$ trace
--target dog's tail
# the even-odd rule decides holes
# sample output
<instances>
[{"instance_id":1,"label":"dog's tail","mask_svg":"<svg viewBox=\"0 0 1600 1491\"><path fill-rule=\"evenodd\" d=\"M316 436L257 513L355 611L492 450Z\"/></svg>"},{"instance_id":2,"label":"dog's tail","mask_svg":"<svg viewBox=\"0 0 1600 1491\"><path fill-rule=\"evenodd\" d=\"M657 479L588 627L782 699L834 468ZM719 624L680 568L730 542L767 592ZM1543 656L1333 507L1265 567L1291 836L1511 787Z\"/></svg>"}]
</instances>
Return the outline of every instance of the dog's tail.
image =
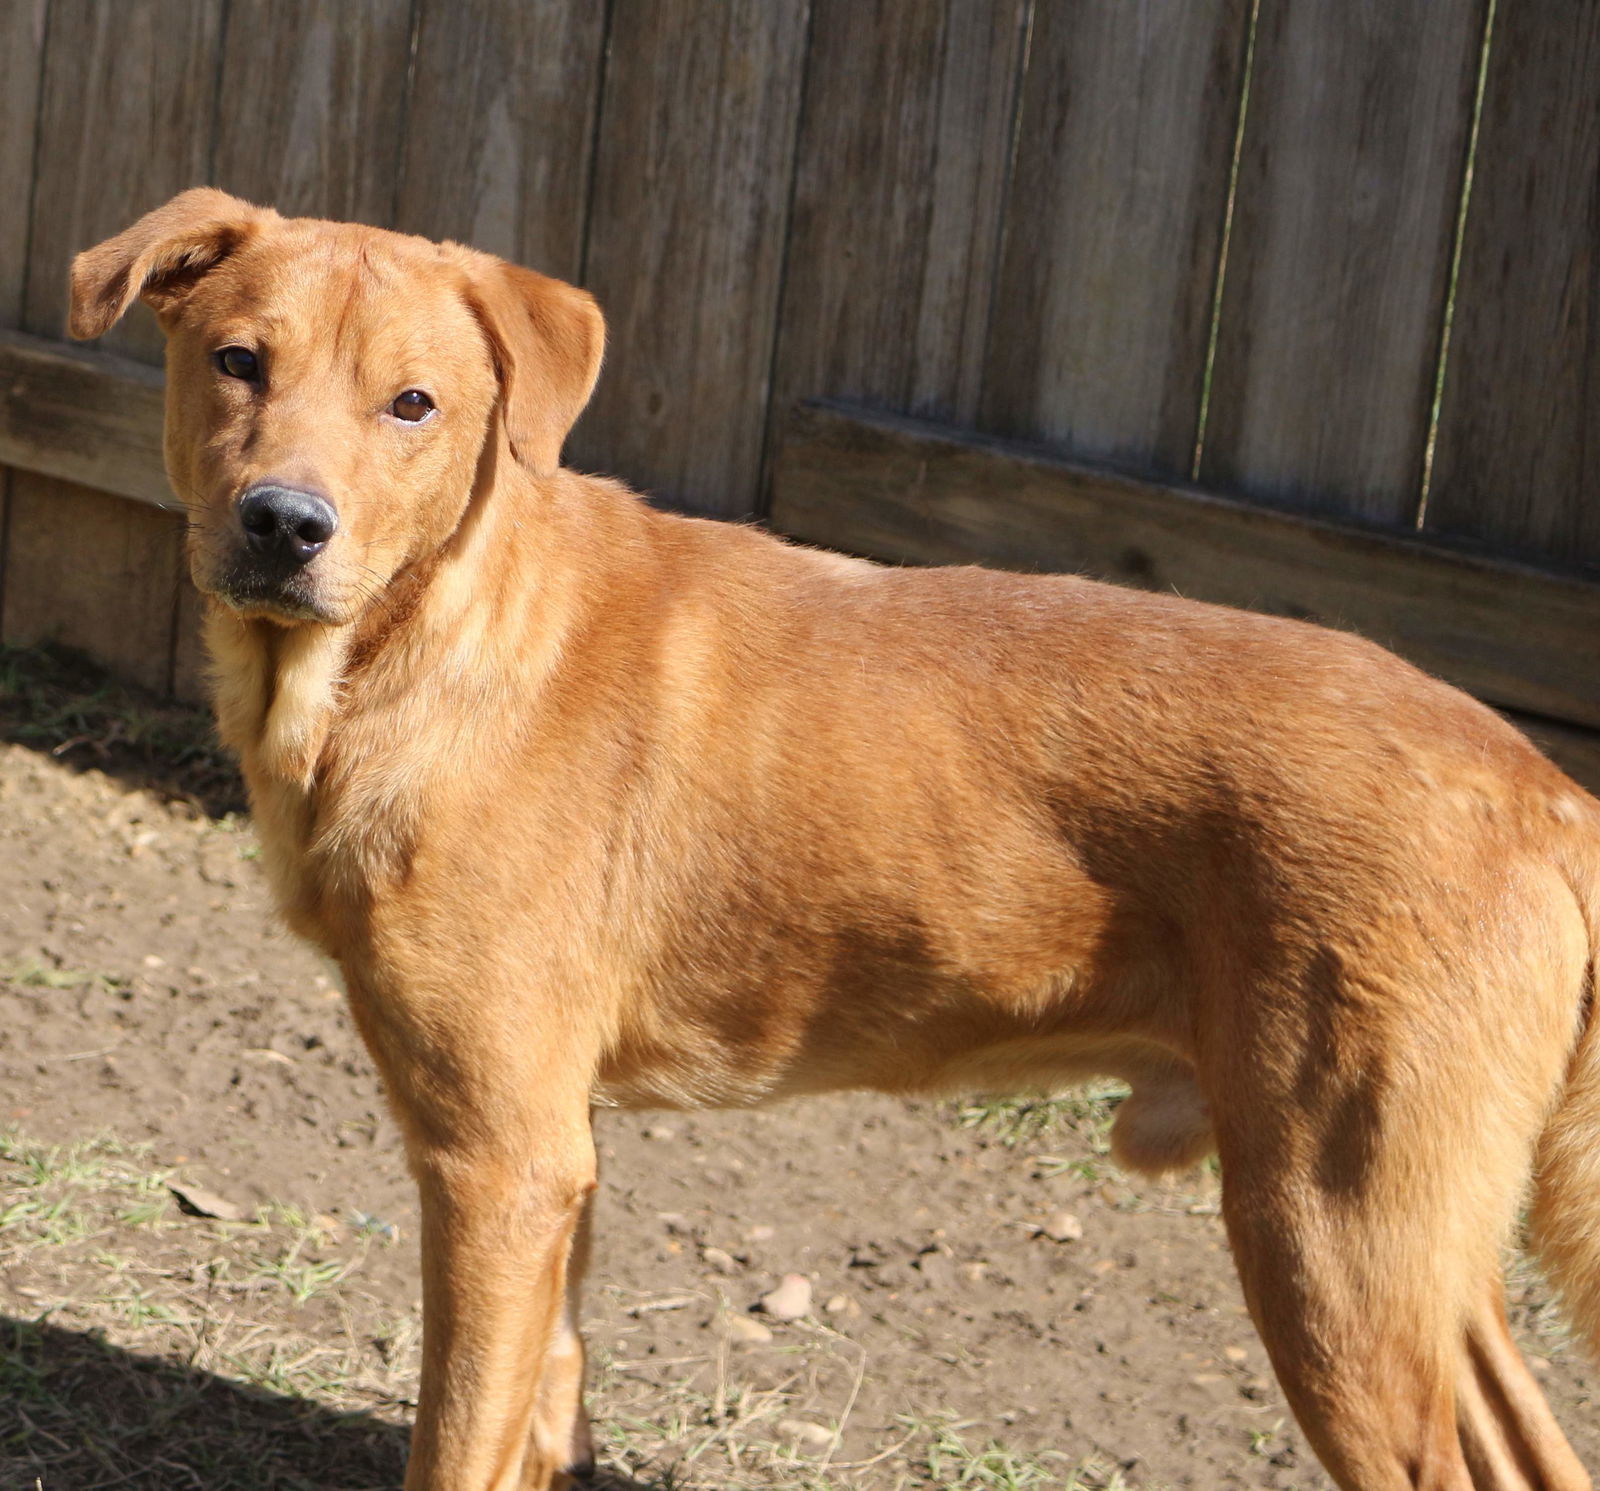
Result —
<instances>
[{"instance_id":1,"label":"dog's tail","mask_svg":"<svg viewBox=\"0 0 1600 1491\"><path fill-rule=\"evenodd\" d=\"M1569 1320L1600 1356L1600 1016L1596 1010L1597 963L1600 959L1600 846L1592 840L1564 856L1566 872L1588 928L1589 953L1575 1009L1576 1037L1563 1085L1536 1148L1529 1229L1532 1248L1561 1297Z\"/></svg>"}]
</instances>

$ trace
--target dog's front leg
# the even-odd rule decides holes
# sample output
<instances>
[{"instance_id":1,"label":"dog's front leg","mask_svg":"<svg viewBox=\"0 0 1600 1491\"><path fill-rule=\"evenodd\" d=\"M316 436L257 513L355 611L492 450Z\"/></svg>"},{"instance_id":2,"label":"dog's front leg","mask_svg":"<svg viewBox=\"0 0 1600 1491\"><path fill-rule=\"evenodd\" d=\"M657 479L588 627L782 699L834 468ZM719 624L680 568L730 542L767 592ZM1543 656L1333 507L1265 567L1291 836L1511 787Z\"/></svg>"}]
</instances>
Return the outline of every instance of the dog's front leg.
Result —
<instances>
[{"instance_id":1,"label":"dog's front leg","mask_svg":"<svg viewBox=\"0 0 1600 1491\"><path fill-rule=\"evenodd\" d=\"M570 1440L555 1442L534 1411L552 1348L561 1332L569 1253L596 1176L586 1091L553 1103L548 1090L538 1109L509 1124L488 1123L468 1136L412 1141L412 1156L421 1194L424 1315L422 1384L406 1484L408 1491L541 1491L558 1484L570 1453ZM519 1133L533 1142L514 1143Z\"/></svg>"}]
</instances>

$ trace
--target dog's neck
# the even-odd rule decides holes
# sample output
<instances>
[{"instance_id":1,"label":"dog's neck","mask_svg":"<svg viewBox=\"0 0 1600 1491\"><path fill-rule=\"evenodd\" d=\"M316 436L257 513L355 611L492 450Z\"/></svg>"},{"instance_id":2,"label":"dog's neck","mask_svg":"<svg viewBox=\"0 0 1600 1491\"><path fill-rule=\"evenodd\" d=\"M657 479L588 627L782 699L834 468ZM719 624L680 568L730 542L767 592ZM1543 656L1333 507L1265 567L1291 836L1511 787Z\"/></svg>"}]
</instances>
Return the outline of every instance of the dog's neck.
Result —
<instances>
[{"instance_id":1,"label":"dog's neck","mask_svg":"<svg viewBox=\"0 0 1600 1491\"><path fill-rule=\"evenodd\" d=\"M213 662L213 701L223 741L239 754L252 793L311 795L331 760L330 744L343 717L380 697L393 704L398 678L413 690L422 687L419 663L427 658L445 685L481 693L506 653L514 653L526 700L533 654L544 653L553 667L563 648L570 619L564 604L563 557L551 490L530 487L501 493L486 509L473 505L441 551L402 568L388 584L381 601L350 625L283 625L265 618L242 617L216 600L207 604L205 640ZM588 480L562 472L555 482Z\"/></svg>"},{"instance_id":2,"label":"dog's neck","mask_svg":"<svg viewBox=\"0 0 1600 1491\"><path fill-rule=\"evenodd\" d=\"M260 782L309 789L332 720L350 646L350 628L313 625L283 627L267 619L239 617L218 602L209 603L204 634L215 672L214 704L223 740L238 753L252 787Z\"/></svg>"}]
</instances>

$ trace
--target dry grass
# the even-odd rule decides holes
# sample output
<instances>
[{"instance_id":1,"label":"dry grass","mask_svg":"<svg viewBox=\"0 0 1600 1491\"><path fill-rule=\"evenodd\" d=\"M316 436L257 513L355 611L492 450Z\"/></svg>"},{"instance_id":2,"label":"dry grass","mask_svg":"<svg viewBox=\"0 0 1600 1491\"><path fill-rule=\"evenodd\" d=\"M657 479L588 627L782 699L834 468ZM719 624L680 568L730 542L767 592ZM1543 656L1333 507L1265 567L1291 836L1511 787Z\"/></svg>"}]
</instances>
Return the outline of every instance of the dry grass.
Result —
<instances>
[{"instance_id":1,"label":"dry grass","mask_svg":"<svg viewBox=\"0 0 1600 1491\"><path fill-rule=\"evenodd\" d=\"M40 1147L14 1134L0 1138L0 1272L8 1299L0 1325L0 1485L42 1491L201 1491L375 1491L399 1486L416 1377L420 1325L414 1310L399 1314L362 1285L373 1250L393 1247L392 1231L358 1218L311 1217L275 1206L237 1224L184 1214L146 1151L105 1137L67 1148ZM628 1297L603 1290L600 1308L615 1321L613 1350L595 1353L591 1390L609 1491L721 1491L950 1488L1009 1491L1056 1485L1074 1491L1118 1491L1123 1482L1103 1467L969 1443L967 1426L946 1419L904 1420L851 1460L840 1449L868 1363L862 1347L821 1323L799 1322L756 1351L732 1347L724 1328L735 1310L723 1295ZM656 1311L693 1305L712 1320L704 1353L688 1359L626 1354L631 1325Z\"/></svg>"},{"instance_id":2,"label":"dry grass","mask_svg":"<svg viewBox=\"0 0 1600 1491\"><path fill-rule=\"evenodd\" d=\"M169 799L181 799L214 818L245 811L245 793L235 762L217 741L209 710L158 698L146 691L110 680L94 665L64 648L0 646L0 738L38 750L77 769L93 767Z\"/></svg>"},{"instance_id":3,"label":"dry grass","mask_svg":"<svg viewBox=\"0 0 1600 1491\"><path fill-rule=\"evenodd\" d=\"M416 1321L390 1318L354 1279L375 1240L352 1227L271 1208L246 1224L184 1216L145 1155L106 1138L65 1149L40 1148L13 1137L0 1141L0 1269L9 1297L0 1350L0 1484L64 1491L117 1487L203 1487L210 1491L395 1486L402 1470L405 1414L414 1378Z\"/></svg>"}]
</instances>

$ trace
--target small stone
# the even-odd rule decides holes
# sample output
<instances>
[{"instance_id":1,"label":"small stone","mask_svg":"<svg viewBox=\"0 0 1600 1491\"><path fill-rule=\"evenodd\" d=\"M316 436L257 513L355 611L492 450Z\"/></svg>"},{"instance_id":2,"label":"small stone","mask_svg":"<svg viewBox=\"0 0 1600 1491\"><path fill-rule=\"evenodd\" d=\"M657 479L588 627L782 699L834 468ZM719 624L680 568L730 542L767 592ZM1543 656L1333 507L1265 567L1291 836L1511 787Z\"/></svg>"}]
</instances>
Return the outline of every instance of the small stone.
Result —
<instances>
[{"instance_id":1,"label":"small stone","mask_svg":"<svg viewBox=\"0 0 1600 1491\"><path fill-rule=\"evenodd\" d=\"M1079 1241L1083 1236L1083 1227L1081 1221L1073 1214L1063 1210L1050 1218L1041 1229L1044 1235L1057 1242Z\"/></svg>"},{"instance_id":2,"label":"small stone","mask_svg":"<svg viewBox=\"0 0 1600 1491\"><path fill-rule=\"evenodd\" d=\"M683 1214L675 1212L660 1212L658 1218L668 1232L675 1235L685 1235L690 1232L691 1228L687 1219Z\"/></svg>"},{"instance_id":3,"label":"small stone","mask_svg":"<svg viewBox=\"0 0 1600 1491\"><path fill-rule=\"evenodd\" d=\"M1266 1378L1257 1376L1246 1380L1240 1387L1240 1392L1242 1396L1253 1401L1264 1401L1271 1395L1271 1384Z\"/></svg>"},{"instance_id":4,"label":"small stone","mask_svg":"<svg viewBox=\"0 0 1600 1491\"><path fill-rule=\"evenodd\" d=\"M714 1246L707 1246L701 1249L701 1258L706 1265L723 1274L733 1274L739 1272L741 1265L729 1252Z\"/></svg>"},{"instance_id":5,"label":"small stone","mask_svg":"<svg viewBox=\"0 0 1600 1491\"><path fill-rule=\"evenodd\" d=\"M813 1291L810 1281L803 1275L792 1273L784 1276L777 1288L761 1297L759 1307L763 1312L775 1319L783 1321L798 1320L811 1312Z\"/></svg>"},{"instance_id":6,"label":"small stone","mask_svg":"<svg viewBox=\"0 0 1600 1491\"><path fill-rule=\"evenodd\" d=\"M835 1294L826 1301L823 1308L825 1313L829 1315L836 1315L844 1312L848 1307L850 1302L847 1296L843 1294Z\"/></svg>"},{"instance_id":7,"label":"small stone","mask_svg":"<svg viewBox=\"0 0 1600 1491\"><path fill-rule=\"evenodd\" d=\"M778 1421L777 1428L779 1433L808 1448L825 1449L833 1443L835 1436L833 1431L821 1425L808 1421L786 1418Z\"/></svg>"},{"instance_id":8,"label":"small stone","mask_svg":"<svg viewBox=\"0 0 1600 1491\"><path fill-rule=\"evenodd\" d=\"M1249 1353L1246 1349L1238 1346L1223 1347L1223 1355L1229 1362L1241 1364L1247 1361Z\"/></svg>"},{"instance_id":9,"label":"small stone","mask_svg":"<svg viewBox=\"0 0 1600 1491\"><path fill-rule=\"evenodd\" d=\"M181 1210L190 1215L238 1223L246 1218L242 1208L212 1191L199 1185L169 1181L166 1187L176 1199Z\"/></svg>"},{"instance_id":10,"label":"small stone","mask_svg":"<svg viewBox=\"0 0 1600 1491\"><path fill-rule=\"evenodd\" d=\"M143 966L148 969L158 969L166 966L166 960L158 955L152 953L144 956L142 960Z\"/></svg>"},{"instance_id":11,"label":"small stone","mask_svg":"<svg viewBox=\"0 0 1600 1491\"><path fill-rule=\"evenodd\" d=\"M754 1242L762 1242L771 1240L775 1235L775 1228L765 1224L757 1224L748 1229L746 1236L747 1240Z\"/></svg>"},{"instance_id":12,"label":"small stone","mask_svg":"<svg viewBox=\"0 0 1600 1491\"><path fill-rule=\"evenodd\" d=\"M772 1331L760 1322L746 1315L735 1315L728 1318L724 1329L726 1335L733 1343L758 1344L769 1342L773 1339Z\"/></svg>"},{"instance_id":13,"label":"small stone","mask_svg":"<svg viewBox=\"0 0 1600 1491\"><path fill-rule=\"evenodd\" d=\"M670 1141L676 1137L676 1131L672 1126L656 1124L645 1128L643 1132L645 1138L654 1141Z\"/></svg>"}]
</instances>

